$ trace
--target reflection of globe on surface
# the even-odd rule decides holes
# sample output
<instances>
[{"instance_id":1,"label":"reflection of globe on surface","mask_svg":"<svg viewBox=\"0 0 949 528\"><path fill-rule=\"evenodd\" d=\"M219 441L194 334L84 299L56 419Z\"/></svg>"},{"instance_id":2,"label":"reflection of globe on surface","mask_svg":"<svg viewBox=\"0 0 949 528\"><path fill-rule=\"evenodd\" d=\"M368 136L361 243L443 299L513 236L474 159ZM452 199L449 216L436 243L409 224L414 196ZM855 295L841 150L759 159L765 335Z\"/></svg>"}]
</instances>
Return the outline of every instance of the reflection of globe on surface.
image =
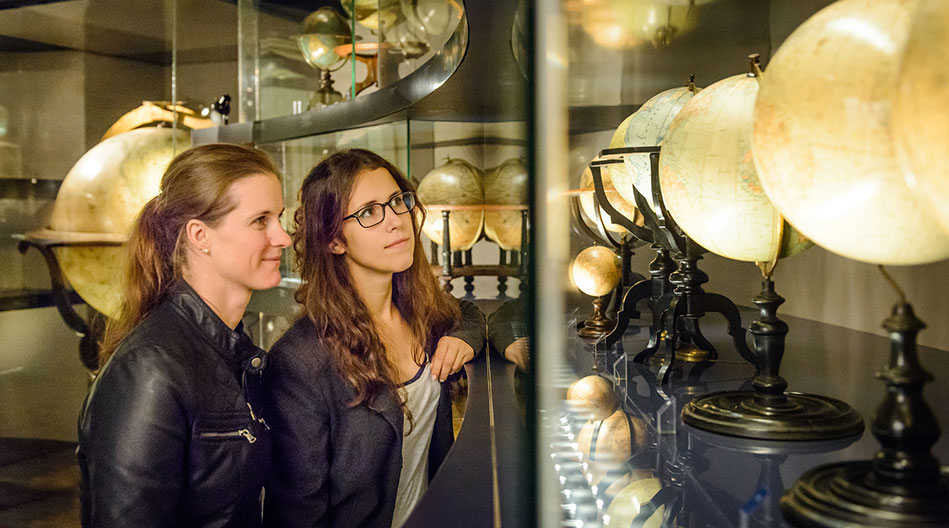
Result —
<instances>
[{"instance_id":1,"label":"reflection of globe on surface","mask_svg":"<svg viewBox=\"0 0 949 528\"><path fill-rule=\"evenodd\" d=\"M512 26L511 41L511 50L520 71L523 77L528 78L527 68L529 63L527 52L527 10L525 0L518 0L517 9Z\"/></svg>"},{"instance_id":2,"label":"reflection of globe on surface","mask_svg":"<svg viewBox=\"0 0 949 528\"><path fill-rule=\"evenodd\" d=\"M527 203L528 185L528 175L526 163L519 159L510 159L487 173L484 178L484 204L489 205L522 205ZM497 243L503 249L508 250L519 249L521 245L522 211L492 211L486 210L484 214L484 231L486 236Z\"/></svg>"},{"instance_id":3,"label":"reflection of globe on surface","mask_svg":"<svg viewBox=\"0 0 949 528\"><path fill-rule=\"evenodd\" d=\"M452 159L428 173L421 181L417 190L418 196L423 205L484 205L484 193L480 171L467 162L459 159ZM468 211L451 211L449 216L450 246L451 251L466 250L472 247L480 237L483 225L484 215L483 209ZM428 210L423 228L424 233L433 241L440 245L443 241L443 219L440 211Z\"/></svg>"},{"instance_id":4,"label":"reflection of globe on surface","mask_svg":"<svg viewBox=\"0 0 949 528\"><path fill-rule=\"evenodd\" d=\"M604 526L619 527L641 526L645 528L660 528L665 511L665 505L659 506L653 514L640 525L633 522L662 488L660 481L655 476L633 481L616 495L610 503L603 517Z\"/></svg>"},{"instance_id":5,"label":"reflection of globe on surface","mask_svg":"<svg viewBox=\"0 0 949 528\"><path fill-rule=\"evenodd\" d=\"M626 120L626 128L622 147L645 147L660 146L673 119L699 88L693 86L694 91L685 86L664 91L651 98ZM622 196L631 203L635 203L634 187L646 200L650 207L654 210L650 162L649 154L636 154L628 156L624 159L626 171L617 171L613 176L614 184Z\"/></svg>"},{"instance_id":6,"label":"reflection of globe on surface","mask_svg":"<svg viewBox=\"0 0 949 528\"><path fill-rule=\"evenodd\" d=\"M581 292L594 297L598 297L608 294L619 284L621 277L621 262L619 257L610 249L600 246L592 246L581 251L574 260L571 270L573 280Z\"/></svg>"},{"instance_id":7,"label":"reflection of globe on surface","mask_svg":"<svg viewBox=\"0 0 949 528\"><path fill-rule=\"evenodd\" d=\"M641 420L628 416L621 408L605 419L588 421L580 430L577 437L580 452L584 454L587 459L596 462L623 462L630 458L637 450L645 447L646 437L645 427Z\"/></svg>"},{"instance_id":8,"label":"reflection of globe on surface","mask_svg":"<svg viewBox=\"0 0 949 528\"><path fill-rule=\"evenodd\" d=\"M945 231L949 234L949 152L946 147L946 139L949 135L949 112L945 110L949 95L949 77L946 72L949 67L949 3L944 0L923 0L914 14L909 37L903 56L899 85L894 105L894 135L904 175L917 197L929 203L934 209Z\"/></svg>"},{"instance_id":9,"label":"reflection of globe on surface","mask_svg":"<svg viewBox=\"0 0 949 528\"><path fill-rule=\"evenodd\" d=\"M782 232L791 231L763 191L754 166L751 150L752 115L759 82L753 75L740 74L721 80L692 97L673 120L666 135L660 160L660 179L664 203L680 228L700 245L712 252L732 259L755 262L770 262L780 253L784 258L809 246L796 235L783 238L799 243L782 247Z\"/></svg>"},{"instance_id":10,"label":"reflection of globe on surface","mask_svg":"<svg viewBox=\"0 0 949 528\"><path fill-rule=\"evenodd\" d=\"M592 170L588 167L582 173L579 186L581 191L579 197L581 208L588 219L595 224L598 220L597 213L598 208L606 230L617 233L625 233L626 229L620 225L611 222L609 214L600 207L596 207L596 202ZM600 170L605 194L610 204L625 217L637 224L642 225L643 219L634 205L623 198L615 188L612 178L615 170L625 170L621 164L608 166L601 166Z\"/></svg>"},{"instance_id":11,"label":"reflection of globe on surface","mask_svg":"<svg viewBox=\"0 0 949 528\"><path fill-rule=\"evenodd\" d=\"M567 389L566 398L567 402L580 409L591 412L591 420L601 420L607 418L615 411L617 404L612 385L607 379L597 375L589 375L571 384Z\"/></svg>"},{"instance_id":12,"label":"reflection of globe on surface","mask_svg":"<svg viewBox=\"0 0 949 528\"><path fill-rule=\"evenodd\" d=\"M776 51L763 78L756 105L753 138L754 157L764 189L784 218L817 244L848 258L872 263L905 265L926 263L949 257L949 235L933 227L936 215L913 195L900 172L891 136L892 100L899 84L899 61L908 34L912 10L919 2L869 2L865 0L841 0L823 9L799 26Z\"/></svg>"},{"instance_id":13,"label":"reflection of globe on surface","mask_svg":"<svg viewBox=\"0 0 949 528\"><path fill-rule=\"evenodd\" d=\"M331 70L347 58L336 53L335 48L352 42L352 33L351 28L346 21L337 11L330 7L324 6L307 16L303 23L303 34L296 37L299 48L306 62L312 67L323 70Z\"/></svg>"},{"instance_id":14,"label":"reflection of globe on surface","mask_svg":"<svg viewBox=\"0 0 949 528\"><path fill-rule=\"evenodd\" d=\"M50 230L67 234L95 234L111 240L125 240L133 222L143 205L158 193L161 176L174 154L171 128L148 127L134 130L111 137L96 145L80 158L64 179L57 196L50 221ZM120 272L124 269L125 249L121 247L79 247L54 248L58 262L70 284L85 301L98 311L108 316L116 315L120 299ZM180 152L190 146L189 132L178 130L177 147Z\"/></svg>"}]
</instances>

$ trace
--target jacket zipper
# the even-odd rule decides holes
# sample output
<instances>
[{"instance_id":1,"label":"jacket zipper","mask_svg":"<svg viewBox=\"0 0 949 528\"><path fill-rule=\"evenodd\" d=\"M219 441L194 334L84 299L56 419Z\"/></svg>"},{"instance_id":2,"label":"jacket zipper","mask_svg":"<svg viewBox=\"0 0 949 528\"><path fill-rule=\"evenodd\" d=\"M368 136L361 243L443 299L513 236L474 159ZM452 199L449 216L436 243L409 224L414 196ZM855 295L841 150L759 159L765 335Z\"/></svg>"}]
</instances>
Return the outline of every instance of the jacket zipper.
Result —
<instances>
[{"instance_id":1,"label":"jacket zipper","mask_svg":"<svg viewBox=\"0 0 949 528\"><path fill-rule=\"evenodd\" d=\"M251 444L257 441L257 438L249 431L251 430L245 428L237 431L227 432L208 432L200 433L199 436L203 438L212 438L223 439L241 437L245 438Z\"/></svg>"}]
</instances>

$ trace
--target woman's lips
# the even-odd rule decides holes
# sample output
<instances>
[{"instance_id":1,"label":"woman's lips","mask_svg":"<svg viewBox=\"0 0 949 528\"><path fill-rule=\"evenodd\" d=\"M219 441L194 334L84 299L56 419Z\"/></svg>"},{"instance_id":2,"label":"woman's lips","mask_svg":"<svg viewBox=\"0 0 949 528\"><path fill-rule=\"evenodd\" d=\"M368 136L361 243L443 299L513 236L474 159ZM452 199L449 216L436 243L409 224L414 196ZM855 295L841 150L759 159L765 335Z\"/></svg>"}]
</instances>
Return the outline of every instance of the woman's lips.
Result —
<instances>
[{"instance_id":1,"label":"woman's lips","mask_svg":"<svg viewBox=\"0 0 949 528\"><path fill-rule=\"evenodd\" d=\"M384 247L387 249L398 247L405 244L409 239L407 238L403 238Z\"/></svg>"}]
</instances>

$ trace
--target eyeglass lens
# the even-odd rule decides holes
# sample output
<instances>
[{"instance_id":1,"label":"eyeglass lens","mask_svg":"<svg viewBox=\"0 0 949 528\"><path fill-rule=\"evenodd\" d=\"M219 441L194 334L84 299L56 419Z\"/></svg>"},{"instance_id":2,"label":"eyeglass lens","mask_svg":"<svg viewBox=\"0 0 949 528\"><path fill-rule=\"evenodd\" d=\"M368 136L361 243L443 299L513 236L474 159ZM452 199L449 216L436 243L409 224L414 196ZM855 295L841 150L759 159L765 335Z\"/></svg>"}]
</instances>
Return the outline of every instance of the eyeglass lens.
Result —
<instances>
[{"instance_id":1,"label":"eyeglass lens","mask_svg":"<svg viewBox=\"0 0 949 528\"><path fill-rule=\"evenodd\" d=\"M385 206L387 205L397 214L404 214L414 208L415 204L415 197L413 193L409 192L405 192L391 198L389 201L384 204L375 203L356 212L354 216L362 227L366 228L371 227L383 221L385 216Z\"/></svg>"}]
</instances>

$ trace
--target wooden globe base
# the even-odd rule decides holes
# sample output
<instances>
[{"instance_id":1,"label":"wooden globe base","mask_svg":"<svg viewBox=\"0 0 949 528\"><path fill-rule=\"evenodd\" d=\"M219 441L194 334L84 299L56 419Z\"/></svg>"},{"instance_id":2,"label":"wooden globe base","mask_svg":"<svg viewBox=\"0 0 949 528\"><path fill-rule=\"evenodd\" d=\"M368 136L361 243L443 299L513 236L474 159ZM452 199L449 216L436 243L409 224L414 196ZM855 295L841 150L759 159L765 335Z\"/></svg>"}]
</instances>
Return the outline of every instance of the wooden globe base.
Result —
<instances>
[{"instance_id":1,"label":"wooden globe base","mask_svg":"<svg viewBox=\"0 0 949 528\"><path fill-rule=\"evenodd\" d=\"M594 299L593 303L594 311L590 319L583 322L582 327L579 328L577 333L579 337L590 340L596 340L604 337L615 327L616 321L604 315L604 305L606 301L606 297L602 296Z\"/></svg>"},{"instance_id":2,"label":"wooden globe base","mask_svg":"<svg viewBox=\"0 0 949 528\"><path fill-rule=\"evenodd\" d=\"M786 392L787 382L778 375L789 326L776 316L777 309L785 300L775 292L773 281L767 276L762 283L762 291L752 300L760 308L760 317L750 325L749 330L754 335L757 374L753 382L754 391L727 391L708 394L690 401L682 411L683 421L691 426L723 435L774 440L811 441L846 437L860 433L863 429L862 417L846 403L829 397L791 392Z\"/></svg>"},{"instance_id":3,"label":"wooden globe base","mask_svg":"<svg viewBox=\"0 0 949 528\"><path fill-rule=\"evenodd\" d=\"M949 516L949 473L944 472L924 485L908 487L900 485L878 487L870 484L877 480L872 461L857 461L827 465L810 470L801 477L781 500L781 508L785 517L792 525L809 527L866 526L890 528L944 526Z\"/></svg>"},{"instance_id":4,"label":"wooden globe base","mask_svg":"<svg viewBox=\"0 0 949 528\"><path fill-rule=\"evenodd\" d=\"M942 468L930 450L940 436L940 428L922 393L923 386L933 378L920 365L916 348L916 336L925 325L916 318L909 303L898 303L883 325L890 338L890 363L877 375L887 384L886 397L875 413L871 430L881 446L873 460L847 462L821 466L806 472L782 499L781 505L784 515L794 526L819 527L855 526L894 527L946 526L949 515L949 469Z\"/></svg>"},{"instance_id":5,"label":"wooden globe base","mask_svg":"<svg viewBox=\"0 0 949 528\"><path fill-rule=\"evenodd\" d=\"M708 394L690 401L682 411L682 421L693 427L723 435L771 440L812 441L847 437L860 433L863 429L862 417L844 402L823 396L789 392L784 394L784 401L777 404L762 402L759 394L754 391L725 391Z\"/></svg>"}]
</instances>

